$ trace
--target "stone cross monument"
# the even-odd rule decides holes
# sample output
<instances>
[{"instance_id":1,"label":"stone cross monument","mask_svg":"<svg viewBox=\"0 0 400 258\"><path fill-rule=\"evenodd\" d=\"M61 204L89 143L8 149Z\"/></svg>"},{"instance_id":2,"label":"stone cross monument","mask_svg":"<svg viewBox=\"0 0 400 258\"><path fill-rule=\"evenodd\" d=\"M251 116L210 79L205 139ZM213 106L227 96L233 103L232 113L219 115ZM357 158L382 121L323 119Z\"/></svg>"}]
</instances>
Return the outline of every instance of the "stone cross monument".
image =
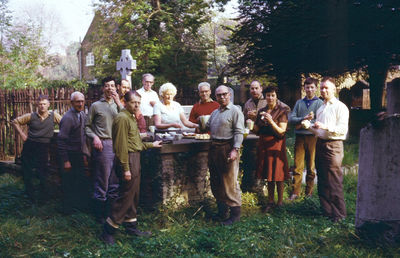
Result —
<instances>
[{"instance_id":1,"label":"stone cross monument","mask_svg":"<svg viewBox=\"0 0 400 258\"><path fill-rule=\"evenodd\" d=\"M125 79L128 80L131 87L132 89L132 85L131 78L132 70L135 70L136 68L136 60L133 59L130 52L130 49L123 49L121 52L121 56L119 61L116 64L116 70L119 71L120 71L121 77L121 79Z\"/></svg>"}]
</instances>

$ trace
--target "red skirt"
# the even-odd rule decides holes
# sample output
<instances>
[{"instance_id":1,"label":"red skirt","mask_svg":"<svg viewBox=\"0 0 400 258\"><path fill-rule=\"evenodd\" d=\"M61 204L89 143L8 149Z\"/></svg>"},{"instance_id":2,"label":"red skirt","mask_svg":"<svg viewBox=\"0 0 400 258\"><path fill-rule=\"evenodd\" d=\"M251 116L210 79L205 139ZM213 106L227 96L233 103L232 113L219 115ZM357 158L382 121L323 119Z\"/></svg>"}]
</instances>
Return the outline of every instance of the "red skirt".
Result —
<instances>
[{"instance_id":1,"label":"red skirt","mask_svg":"<svg viewBox=\"0 0 400 258\"><path fill-rule=\"evenodd\" d=\"M274 136L264 135L260 135L258 146L257 157L257 179L267 179L267 181L284 181L289 179L289 171L287 158L286 153L286 149L285 138L279 139Z\"/></svg>"}]
</instances>

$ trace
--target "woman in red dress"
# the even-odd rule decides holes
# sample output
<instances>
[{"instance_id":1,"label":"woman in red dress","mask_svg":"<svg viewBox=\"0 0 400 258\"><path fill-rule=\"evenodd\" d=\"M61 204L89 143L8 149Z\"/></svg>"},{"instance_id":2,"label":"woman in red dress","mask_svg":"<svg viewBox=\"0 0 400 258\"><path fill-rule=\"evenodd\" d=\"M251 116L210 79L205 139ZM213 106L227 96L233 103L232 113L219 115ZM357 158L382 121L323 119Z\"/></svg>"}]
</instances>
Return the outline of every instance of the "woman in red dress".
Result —
<instances>
[{"instance_id":1,"label":"woman in red dress","mask_svg":"<svg viewBox=\"0 0 400 258\"><path fill-rule=\"evenodd\" d=\"M266 213L275 206L274 193L275 185L277 186L278 200L276 205L281 206L283 201L284 183L289 177L289 172L286 151L285 136L290 108L285 104L277 99L277 87L270 86L265 89L265 98L267 102L267 106L259 110L255 124L255 130L260 137L259 140L257 156L257 178L262 179L266 179L268 191L268 204L261 209Z\"/></svg>"}]
</instances>

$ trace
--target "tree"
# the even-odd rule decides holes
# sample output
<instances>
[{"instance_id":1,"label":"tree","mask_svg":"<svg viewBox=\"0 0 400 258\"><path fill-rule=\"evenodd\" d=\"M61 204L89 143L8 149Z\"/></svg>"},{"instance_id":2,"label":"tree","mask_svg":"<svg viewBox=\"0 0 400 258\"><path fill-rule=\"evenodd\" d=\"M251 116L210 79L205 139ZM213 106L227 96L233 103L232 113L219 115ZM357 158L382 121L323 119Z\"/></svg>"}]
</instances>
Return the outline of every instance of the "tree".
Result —
<instances>
[{"instance_id":1,"label":"tree","mask_svg":"<svg viewBox=\"0 0 400 258\"><path fill-rule=\"evenodd\" d=\"M367 1L351 1L348 14L351 21L351 26L349 26L349 68L364 67L368 71L370 87L371 109L378 110L382 108L382 95L388 70L394 65L400 64L400 32L397 25L400 24L400 1L388 0Z\"/></svg>"},{"instance_id":2,"label":"tree","mask_svg":"<svg viewBox=\"0 0 400 258\"><path fill-rule=\"evenodd\" d=\"M400 48L400 32L395 27L400 21L400 5L394 1L354 1L334 0L320 1L316 0L278 1L240 0L241 24L234 33L232 40L245 48L244 53L234 65L238 71L244 67L252 73L258 74L267 72L277 76L278 84L283 88L291 103L297 98L289 92L300 92L300 74L317 73L336 76L348 72L353 72L362 69L368 70L370 80L372 108L376 110L382 105L380 100L387 68L399 61L398 55Z\"/></svg>"},{"instance_id":3,"label":"tree","mask_svg":"<svg viewBox=\"0 0 400 258\"><path fill-rule=\"evenodd\" d=\"M231 19L223 17L219 17L215 16L211 21L203 25L200 30L200 34L202 35L203 41L207 50L208 68L208 76L216 79L216 85L224 84L224 78L231 73L231 68L229 62L232 57L230 54L229 49L231 46L228 40L231 34L232 34L232 30L237 23L237 22Z\"/></svg>"},{"instance_id":4,"label":"tree","mask_svg":"<svg viewBox=\"0 0 400 258\"><path fill-rule=\"evenodd\" d=\"M115 62L119 59L121 49L127 48L132 50L132 55L137 61L137 69L133 74L141 74L145 72L155 73L158 82L169 81L183 88L196 85L198 81L206 78L206 69L207 62L206 49L199 33L201 26L210 20L210 3L225 3L225 1L188 0L172 1L153 0L149 1L142 0L132 1L102 0L96 9L102 13L103 21L99 27L101 32L97 36L100 40L96 40L95 56L108 56L100 60L96 60L95 76L100 77L106 74L115 73ZM133 76L133 85L140 85L141 76Z\"/></svg>"},{"instance_id":5,"label":"tree","mask_svg":"<svg viewBox=\"0 0 400 258\"><path fill-rule=\"evenodd\" d=\"M67 47L65 51L65 55L58 54L53 56L53 65L43 70L43 75L46 79L55 80L70 80L77 79L79 75L78 59L76 54L80 46L80 42L71 42Z\"/></svg>"},{"instance_id":6,"label":"tree","mask_svg":"<svg viewBox=\"0 0 400 258\"><path fill-rule=\"evenodd\" d=\"M0 87L5 88L15 88L36 87L40 87L43 78L41 72L42 68L51 64L51 57L46 55L48 49L42 44L42 40L43 32L42 28L29 19L25 20L25 23L13 24L11 22L12 18L11 13L8 9L7 4L7 0L1 0L0 15L1 15L0 24L0 31L1 35L0 50Z\"/></svg>"}]
</instances>

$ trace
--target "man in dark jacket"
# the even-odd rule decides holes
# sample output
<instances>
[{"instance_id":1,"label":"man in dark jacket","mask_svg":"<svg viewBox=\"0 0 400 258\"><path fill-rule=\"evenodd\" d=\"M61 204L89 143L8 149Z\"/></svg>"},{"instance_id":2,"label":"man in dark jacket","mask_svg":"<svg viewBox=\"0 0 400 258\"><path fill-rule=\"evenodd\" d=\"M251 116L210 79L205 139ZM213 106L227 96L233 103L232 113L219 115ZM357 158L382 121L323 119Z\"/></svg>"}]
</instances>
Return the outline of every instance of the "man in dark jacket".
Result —
<instances>
[{"instance_id":1,"label":"man in dark jacket","mask_svg":"<svg viewBox=\"0 0 400 258\"><path fill-rule=\"evenodd\" d=\"M85 164L87 164L87 158L84 153L87 153L86 149L84 129L86 116L84 112L85 102L85 96L80 92L73 92L71 95L71 109L65 113L60 123L60 130L58 136L58 151L60 163L60 170L62 179L63 201L62 212L69 215L72 211L72 208L84 208L84 201L88 200L87 184L87 180L85 176Z\"/></svg>"}]
</instances>

